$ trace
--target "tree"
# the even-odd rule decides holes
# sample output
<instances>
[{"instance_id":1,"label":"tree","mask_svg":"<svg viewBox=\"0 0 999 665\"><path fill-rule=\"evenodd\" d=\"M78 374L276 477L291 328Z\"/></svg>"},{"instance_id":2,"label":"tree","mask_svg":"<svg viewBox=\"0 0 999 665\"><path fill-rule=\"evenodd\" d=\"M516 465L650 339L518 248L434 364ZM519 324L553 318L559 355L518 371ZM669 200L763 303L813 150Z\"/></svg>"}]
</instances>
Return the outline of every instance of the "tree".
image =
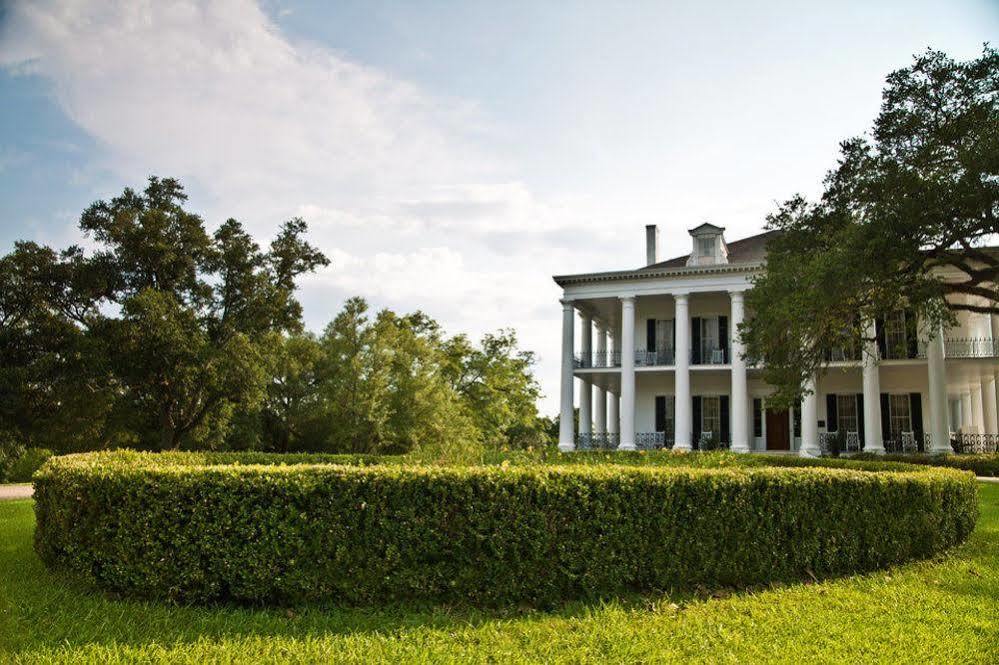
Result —
<instances>
[{"instance_id":1,"label":"tree","mask_svg":"<svg viewBox=\"0 0 999 665\"><path fill-rule=\"evenodd\" d=\"M903 307L926 322L928 331L953 322L958 311L998 314L996 285L999 281L999 252L985 246L999 230L999 52L986 45L980 58L959 63L932 49L914 58L913 65L888 75L879 113L870 136L843 141L838 166L825 177L822 199L814 203L796 195L769 217L767 227L777 232L769 243L765 273L758 277L746 300L750 316L740 330L750 357L765 358L764 378L779 390L773 400L786 403L798 398L806 381L824 363L830 347L851 347L867 335L866 322Z\"/></svg>"},{"instance_id":2,"label":"tree","mask_svg":"<svg viewBox=\"0 0 999 665\"><path fill-rule=\"evenodd\" d=\"M459 335L446 342L444 349L446 360L444 374L452 388L464 401L485 442L495 445L510 445L514 447L543 444L546 439L544 425L539 419L536 403L541 394L539 385L531 372L535 359L533 352L519 350L515 332L511 330L502 330L495 334L486 334L482 339L480 348L475 348L464 335Z\"/></svg>"},{"instance_id":3,"label":"tree","mask_svg":"<svg viewBox=\"0 0 999 665\"><path fill-rule=\"evenodd\" d=\"M7 411L53 408L64 413L75 391L82 397L98 393L107 401L88 400L103 408L104 442L126 438L152 448L177 448L185 442L209 446L220 440L236 403L260 401L266 379L267 343L272 335L301 331L301 308L294 296L296 278L329 262L303 239L307 226L298 218L285 223L267 252L262 251L237 221L229 219L211 236L200 217L184 209L185 194L178 180L151 177L143 194L126 188L119 197L94 203L81 215L80 228L100 246L90 257L75 247L61 253L24 242L2 261L10 268L0 280L0 311L5 352L13 355L2 376L13 397ZM40 428L35 422L21 430Z\"/></svg>"}]
</instances>

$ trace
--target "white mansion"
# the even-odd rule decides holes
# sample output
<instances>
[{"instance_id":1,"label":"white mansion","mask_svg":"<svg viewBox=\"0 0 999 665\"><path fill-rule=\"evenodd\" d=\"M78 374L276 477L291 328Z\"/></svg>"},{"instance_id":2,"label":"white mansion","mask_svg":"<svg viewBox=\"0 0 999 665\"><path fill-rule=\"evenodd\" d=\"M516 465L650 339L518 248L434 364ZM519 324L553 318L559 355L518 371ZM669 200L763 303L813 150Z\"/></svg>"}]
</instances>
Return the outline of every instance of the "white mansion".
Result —
<instances>
[{"instance_id":1,"label":"white mansion","mask_svg":"<svg viewBox=\"0 0 999 665\"><path fill-rule=\"evenodd\" d=\"M959 313L959 326L929 336L905 310L869 323L865 349L833 349L799 406L788 411L767 408L769 389L755 364L746 360L736 332L745 315L744 294L763 265L769 232L727 244L723 228L704 223L691 231L692 253L662 262L657 227L646 228L647 265L634 270L557 276L553 280L563 289L560 449L618 448L624 450L670 447L680 450L721 445L736 451L794 451L811 457L834 445L844 451L950 452L996 446L999 319L985 315ZM580 389L578 431L574 431L575 384ZM582 319L577 340L575 315Z\"/></svg>"}]
</instances>

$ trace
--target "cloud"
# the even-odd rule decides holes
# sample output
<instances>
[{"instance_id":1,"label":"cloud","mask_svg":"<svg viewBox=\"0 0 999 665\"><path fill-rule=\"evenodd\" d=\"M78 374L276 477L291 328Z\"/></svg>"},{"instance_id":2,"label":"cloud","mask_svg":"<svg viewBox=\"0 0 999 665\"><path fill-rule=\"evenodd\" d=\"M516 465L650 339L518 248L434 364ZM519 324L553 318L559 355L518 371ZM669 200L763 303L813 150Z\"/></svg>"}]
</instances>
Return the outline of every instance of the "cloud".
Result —
<instances>
[{"instance_id":1,"label":"cloud","mask_svg":"<svg viewBox=\"0 0 999 665\"><path fill-rule=\"evenodd\" d=\"M47 79L58 107L102 147L94 162L109 175L108 195L126 185L139 186L148 173L181 177L210 223L235 215L262 239L274 233L280 220L300 215L312 224L312 240L331 256L334 266L305 280L302 291L308 325L318 329L336 313L345 297L363 295L378 305L404 310L423 309L440 320L449 331L477 334L502 326L518 328L524 346L540 352L546 411L553 411L558 379L559 292L548 276L569 264L589 268L609 230L590 200L543 200L520 180L516 167L495 156L491 123L472 101L442 97L316 44L289 40L259 6L249 0L222 0L202 3L129 0L125 2L23 2L10 5L0 37L0 65L13 72Z\"/></svg>"}]
</instances>

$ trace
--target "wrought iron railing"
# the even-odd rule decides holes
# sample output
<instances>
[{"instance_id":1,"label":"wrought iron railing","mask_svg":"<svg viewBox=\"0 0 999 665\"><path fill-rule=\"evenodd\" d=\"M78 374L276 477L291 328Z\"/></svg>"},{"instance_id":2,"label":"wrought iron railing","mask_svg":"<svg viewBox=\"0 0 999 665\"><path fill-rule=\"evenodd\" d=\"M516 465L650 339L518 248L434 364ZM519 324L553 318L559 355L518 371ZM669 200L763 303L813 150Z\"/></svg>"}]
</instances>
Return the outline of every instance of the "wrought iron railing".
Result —
<instances>
[{"instance_id":1,"label":"wrought iron railing","mask_svg":"<svg viewBox=\"0 0 999 665\"><path fill-rule=\"evenodd\" d=\"M821 432L819 435L819 443L821 454L834 456L840 454L846 454L860 452L862 449L862 444L859 436L859 432Z\"/></svg>"},{"instance_id":2,"label":"wrought iron railing","mask_svg":"<svg viewBox=\"0 0 999 665\"><path fill-rule=\"evenodd\" d=\"M620 433L603 433L581 433L576 435L576 450L617 450L620 444ZM673 436L671 432L640 432L635 434L635 445L638 450L657 450L673 448Z\"/></svg>"},{"instance_id":3,"label":"wrought iron railing","mask_svg":"<svg viewBox=\"0 0 999 665\"><path fill-rule=\"evenodd\" d=\"M944 353L946 358L992 358L999 357L999 339L991 338L945 338L944 343ZM917 355L921 358L926 358L927 343L920 341Z\"/></svg>"},{"instance_id":4,"label":"wrought iron railing","mask_svg":"<svg viewBox=\"0 0 999 665\"><path fill-rule=\"evenodd\" d=\"M636 351L635 366L670 366L675 364L675 354L673 349L664 349L655 351Z\"/></svg>"},{"instance_id":5,"label":"wrought iron railing","mask_svg":"<svg viewBox=\"0 0 999 665\"><path fill-rule=\"evenodd\" d=\"M608 351L604 352L597 351L588 353L577 353L574 357L574 367L578 369L599 368L611 368L620 367L622 355L620 351ZM635 366L672 366L675 362L675 355L673 349L665 349L655 351L635 350Z\"/></svg>"},{"instance_id":6,"label":"wrought iron railing","mask_svg":"<svg viewBox=\"0 0 999 665\"><path fill-rule=\"evenodd\" d=\"M995 434L988 434L966 433L957 432L950 435L950 441L951 447L954 453L959 454L994 453L999 452L999 435Z\"/></svg>"},{"instance_id":7,"label":"wrought iron railing","mask_svg":"<svg viewBox=\"0 0 999 665\"><path fill-rule=\"evenodd\" d=\"M594 351L587 353L576 353L574 357L574 366L577 368L598 368L621 367L621 353L618 351Z\"/></svg>"},{"instance_id":8,"label":"wrought iron railing","mask_svg":"<svg viewBox=\"0 0 999 665\"><path fill-rule=\"evenodd\" d=\"M642 432L636 434L635 439L636 448L640 450L654 450L669 449L673 447L674 440L672 432Z\"/></svg>"},{"instance_id":9,"label":"wrought iron railing","mask_svg":"<svg viewBox=\"0 0 999 665\"><path fill-rule=\"evenodd\" d=\"M616 450L620 442L620 437L618 433L602 432L604 433L581 433L576 435L576 444L577 450Z\"/></svg>"},{"instance_id":10,"label":"wrought iron railing","mask_svg":"<svg viewBox=\"0 0 999 665\"><path fill-rule=\"evenodd\" d=\"M691 364L696 365L706 365L727 364L729 361L728 357L729 353L727 349L719 348L702 348L699 353L691 351L690 360Z\"/></svg>"},{"instance_id":11,"label":"wrought iron railing","mask_svg":"<svg viewBox=\"0 0 999 665\"><path fill-rule=\"evenodd\" d=\"M911 454L928 453L932 451L932 439L930 433L925 433L920 437L916 432L901 432L883 440L883 447L886 453L891 454Z\"/></svg>"}]
</instances>

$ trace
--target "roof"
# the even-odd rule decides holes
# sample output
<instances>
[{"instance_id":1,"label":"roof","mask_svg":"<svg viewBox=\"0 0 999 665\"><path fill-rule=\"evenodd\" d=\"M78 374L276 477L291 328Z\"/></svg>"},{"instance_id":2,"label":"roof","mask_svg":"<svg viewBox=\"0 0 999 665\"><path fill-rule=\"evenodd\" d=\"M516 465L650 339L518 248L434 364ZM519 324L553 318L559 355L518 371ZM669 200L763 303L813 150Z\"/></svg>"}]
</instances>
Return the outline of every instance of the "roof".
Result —
<instances>
[{"instance_id":1,"label":"roof","mask_svg":"<svg viewBox=\"0 0 999 665\"><path fill-rule=\"evenodd\" d=\"M770 238L774 237L780 231L769 231L728 243L726 244L729 265L744 263L757 263L764 260L766 253L766 245ZM652 271L685 266L690 254L686 254L643 267L638 271Z\"/></svg>"},{"instance_id":2,"label":"roof","mask_svg":"<svg viewBox=\"0 0 999 665\"><path fill-rule=\"evenodd\" d=\"M714 233L715 232L724 232L725 228L717 226L708 222L705 222L692 229L689 229L688 232L692 235L698 234L702 232Z\"/></svg>"}]
</instances>

